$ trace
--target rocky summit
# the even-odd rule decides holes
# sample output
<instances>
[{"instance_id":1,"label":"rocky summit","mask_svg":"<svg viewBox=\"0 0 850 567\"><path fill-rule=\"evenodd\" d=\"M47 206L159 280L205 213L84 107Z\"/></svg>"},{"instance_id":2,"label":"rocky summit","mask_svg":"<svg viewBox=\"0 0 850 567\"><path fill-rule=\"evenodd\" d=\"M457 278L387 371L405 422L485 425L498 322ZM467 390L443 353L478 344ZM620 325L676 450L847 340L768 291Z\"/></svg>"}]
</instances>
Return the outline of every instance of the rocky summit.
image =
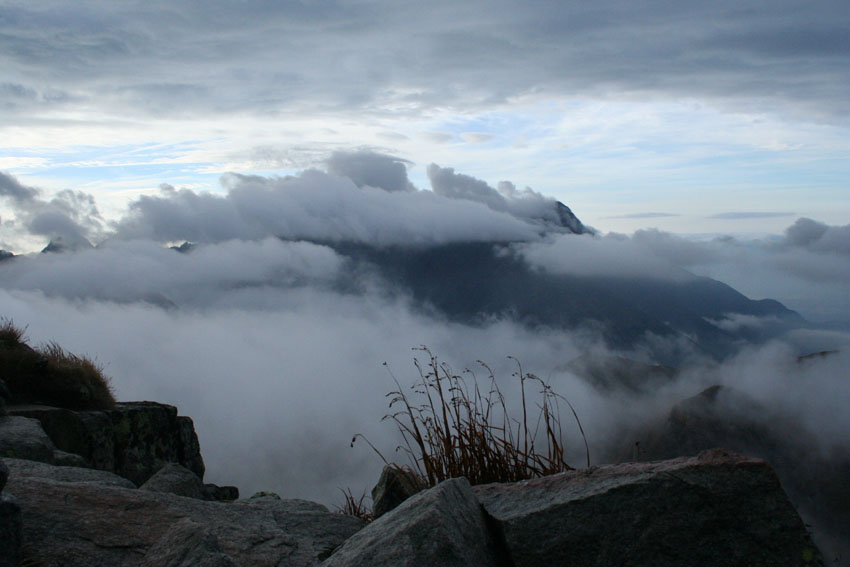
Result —
<instances>
[{"instance_id":1,"label":"rocky summit","mask_svg":"<svg viewBox=\"0 0 850 567\"><path fill-rule=\"evenodd\" d=\"M265 495L223 502L213 496L225 494L236 499L235 489L207 486L189 466L197 459L162 463L153 474L140 474L138 467L89 468L90 456L63 460L78 466L56 465L56 455L43 447L20 458L8 457L18 435L25 445L34 437L53 443L36 418L0 417L0 434L5 435L6 457L0 467L0 567L27 565L78 567L136 566L151 567L206 566L346 567L371 566L610 566L814 566L825 564L771 467L767 462L718 449L666 461L600 466L517 483L470 486L465 478L455 478L409 496L372 522L330 511L314 502ZM141 443L144 436L123 431L129 421L113 418L123 433ZM146 419L136 419L130 427L145 428ZM139 405L128 404L124 411L138 411ZM20 419L33 420L20 427Z\"/></svg>"}]
</instances>

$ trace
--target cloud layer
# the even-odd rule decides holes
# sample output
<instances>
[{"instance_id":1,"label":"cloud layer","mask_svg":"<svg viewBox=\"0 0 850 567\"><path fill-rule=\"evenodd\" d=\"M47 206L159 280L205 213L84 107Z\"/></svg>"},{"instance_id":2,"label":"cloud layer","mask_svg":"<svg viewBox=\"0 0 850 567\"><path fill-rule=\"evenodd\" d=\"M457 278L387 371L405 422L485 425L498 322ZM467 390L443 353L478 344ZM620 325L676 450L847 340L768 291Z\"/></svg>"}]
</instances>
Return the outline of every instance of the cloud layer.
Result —
<instances>
[{"instance_id":1,"label":"cloud layer","mask_svg":"<svg viewBox=\"0 0 850 567\"><path fill-rule=\"evenodd\" d=\"M436 104L470 108L499 103L530 92L625 93L647 97L662 93L679 97L710 96L720 101L757 101L840 117L849 114L842 86L849 82L847 8L840 0L819 0L814 3L754 0L723 7L688 1L672 4L658 0L628 11L615 1L584 4L547 1L520 6L505 2L429 3L428 7L377 2L352 4L334 3L320 8L299 4L254 3L247 7L217 3L214 7L186 4L166 8L131 2L105 10L97 3L6 3L3 9L7 30L0 43L5 82L0 90L4 106L18 114L38 108L75 108L95 101L118 115L124 109L177 117L201 113L285 111L296 113L304 107L334 109L357 107L378 115L393 111L415 114Z\"/></svg>"},{"instance_id":2,"label":"cloud layer","mask_svg":"<svg viewBox=\"0 0 850 567\"><path fill-rule=\"evenodd\" d=\"M411 348L426 344L459 371L476 367L477 358L491 364L505 392L516 388L512 354L530 371L550 381L575 405L597 459L621 442L624 429L715 382L737 384L758 398L800 414L824 447L848 445L844 417L823 428L818 419L836 414L836 362L815 360L811 374L820 380L816 391L806 391L792 364L797 354L848 345L844 333L809 332L747 351L718 369L691 369L652 396L638 400L623 391L601 392L565 369L570 361L586 352L643 358L645 350L609 353L593 323L568 329L532 328L506 314L473 324L450 323L441 313L417 306L408 294L362 264L356 265L326 244L344 242L391 248L396 252L451 242L513 242L512 251L533 267L554 273L613 278L692 279L687 271L752 275L756 298L768 282L787 295L804 290L816 307L836 317L847 302L848 253L845 244L848 229L801 218L776 240L747 242L727 238L700 242L653 230L624 235L565 234L544 222L556 201L503 182L496 188L470 176L432 165L435 192L412 188L396 157L361 152L337 155L328 166L332 173L312 169L291 177L224 176L226 194L218 195L164 186L159 195L137 198L122 218L106 227L84 221L97 211L94 201L76 193L50 196L9 176L1 177L3 197L17 209L24 229L39 233L38 218L48 211L77 227L85 238L108 235L94 247L58 254L32 254L0 262L0 314L26 326L33 342L54 340L76 353L94 356L113 378L119 399L154 399L172 404L195 419L212 483L236 483L246 494L263 489L334 504L339 487L367 488L376 480L382 462L365 446L347 447L353 434L364 433L388 456L400 440L380 419L387 410L384 395L396 386L383 361L405 387L415 379ZM724 329L757 327L766 321L732 316L705 323ZM567 433L571 461L582 462L584 448L577 434ZM654 337L653 349L687 349L687 341ZM199 243L186 254L165 244L187 240ZM481 286L469 292L485 295L487 276L481 275ZM450 272L439 285L453 285Z\"/></svg>"}]
</instances>

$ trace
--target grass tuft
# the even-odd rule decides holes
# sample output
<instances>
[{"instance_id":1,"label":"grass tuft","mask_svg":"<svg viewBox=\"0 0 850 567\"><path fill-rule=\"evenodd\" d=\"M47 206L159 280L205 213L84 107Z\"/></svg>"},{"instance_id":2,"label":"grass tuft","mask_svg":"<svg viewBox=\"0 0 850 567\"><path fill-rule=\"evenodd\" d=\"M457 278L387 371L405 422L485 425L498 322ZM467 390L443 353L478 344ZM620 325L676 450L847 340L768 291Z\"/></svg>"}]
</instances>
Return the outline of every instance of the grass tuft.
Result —
<instances>
[{"instance_id":1,"label":"grass tuft","mask_svg":"<svg viewBox=\"0 0 850 567\"><path fill-rule=\"evenodd\" d=\"M10 402L16 404L36 403L78 410L110 409L116 404L109 379L98 364L91 359L68 352L56 343L49 343L37 349L30 348L24 337L24 330L15 326L11 320L1 320L0 325L0 372L11 395Z\"/></svg>"},{"instance_id":2,"label":"grass tuft","mask_svg":"<svg viewBox=\"0 0 850 567\"><path fill-rule=\"evenodd\" d=\"M395 422L404 442L397 449L407 454L414 470L431 486L449 478L464 477L473 485L497 482L513 482L573 470L564 457L560 411L561 402L568 404L578 424L583 439L584 433L575 410L564 397L554 392L547 383L535 375L524 371L516 359L517 370L513 375L519 382L522 411L521 418L515 419L510 416L502 393L489 366L483 362L477 361L488 375L483 387L474 372L467 370L461 375L455 374L448 365L439 361L425 346L417 348L427 356L424 363L413 359L420 376L409 392L402 388L397 379L392 376L398 388L388 394L390 411L383 419ZM588 467L590 461L585 437Z\"/></svg>"},{"instance_id":3,"label":"grass tuft","mask_svg":"<svg viewBox=\"0 0 850 567\"><path fill-rule=\"evenodd\" d=\"M367 499L365 490L359 498L354 496L350 488L345 490L340 489L344 497L344 502L342 506L338 506L337 510L340 514L357 517L367 522L371 522L373 518L370 507L366 501Z\"/></svg>"},{"instance_id":4,"label":"grass tuft","mask_svg":"<svg viewBox=\"0 0 850 567\"><path fill-rule=\"evenodd\" d=\"M9 348L12 347L17 346L25 342L25 330L15 326L12 320L8 319L0 319L0 346Z\"/></svg>"}]
</instances>

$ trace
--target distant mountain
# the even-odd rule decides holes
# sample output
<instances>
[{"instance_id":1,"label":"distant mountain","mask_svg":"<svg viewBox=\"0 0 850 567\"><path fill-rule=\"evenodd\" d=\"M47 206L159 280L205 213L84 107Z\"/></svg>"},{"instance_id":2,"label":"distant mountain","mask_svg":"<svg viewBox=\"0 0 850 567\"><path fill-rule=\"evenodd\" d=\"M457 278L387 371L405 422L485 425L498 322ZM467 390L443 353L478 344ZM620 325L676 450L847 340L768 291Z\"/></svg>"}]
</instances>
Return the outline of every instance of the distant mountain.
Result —
<instances>
[{"instance_id":1,"label":"distant mountain","mask_svg":"<svg viewBox=\"0 0 850 567\"><path fill-rule=\"evenodd\" d=\"M597 390L603 393L623 391L633 394L651 394L674 380L678 374L678 370L669 366L645 364L628 358L608 355L586 353L572 360L567 364L554 370L565 370L582 377Z\"/></svg>"},{"instance_id":2,"label":"distant mountain","mask_svg":"<svg viewBox=\"0 0 850 567\"><path fill-rule=\"evenodd\" d=\"M44 254L49 253L60 253L68 251L75 251L93 248L92 244L83 237L71 238L55 237L49 241L49 242L40 252Z\"/></svg>"},{"instance_id":3,"label":"distant mountain","mask_svg":"<svg viewBox=\"0 0 850 567\"><path fill-rule=\"evenodd\" d=\"M695 276L678 281L658 279L563 275L533 269L507 246L489 243L454 243L424 248L398 247L375 247L362 244L329 244L351 261L354 269L370 266L388 282L388 290L400 289L409 294L421 309L435 311L454 320L475 324L492 318L509 317L531 326L570 328L591 324L600 329L609 347L624 349L634 347L650 334L674 344L682 341L717 360L734 353L744 341L761 341L805 323L802 317L773 300L753 301L720 281ZM735 328L717 323L730 314L758 317L761 325ZM677 366L683 353L673 349L660 349L654 353L656 363Z\"/></svg>"}]
</instances>

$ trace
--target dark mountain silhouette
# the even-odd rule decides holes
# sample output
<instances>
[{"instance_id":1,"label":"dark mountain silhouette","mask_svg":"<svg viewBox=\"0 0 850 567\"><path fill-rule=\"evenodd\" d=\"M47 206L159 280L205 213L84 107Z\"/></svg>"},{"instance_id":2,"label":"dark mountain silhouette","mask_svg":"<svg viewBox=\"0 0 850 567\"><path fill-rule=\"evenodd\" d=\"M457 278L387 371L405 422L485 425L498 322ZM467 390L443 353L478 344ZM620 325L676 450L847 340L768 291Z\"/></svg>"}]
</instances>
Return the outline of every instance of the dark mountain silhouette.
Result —
<instances>
[{"instance_id":1,"label":"dark mountain silhouette","mask_svg":"<svg viewBox=\"0 0 850 567\"><path fill-rule=\"evenodd\" d=\"M650 334L665 339L677 339L714 358L721 359L736 351L743 341L761 341L806 322L799 315L773 300L751 300L727 285L710 278L691 276L675 282L661 279L563 275L533 269L505 244L481 243L454 243L429 247L374 247L362 244L332 243L332 247L350 260L355 267L371 266L387 281L389 290L400 289L409 294L419 307L461 322L478 323L502 317L510 317L533 327L573 328L590 324L600 328L609 347L621 349L631 349ZM763 325L732 330L720 327L710 321L722 320L728 313L767 318ZM682 352L655 352L656 363L677 365Z\"/></svg>"}]
</instances>

